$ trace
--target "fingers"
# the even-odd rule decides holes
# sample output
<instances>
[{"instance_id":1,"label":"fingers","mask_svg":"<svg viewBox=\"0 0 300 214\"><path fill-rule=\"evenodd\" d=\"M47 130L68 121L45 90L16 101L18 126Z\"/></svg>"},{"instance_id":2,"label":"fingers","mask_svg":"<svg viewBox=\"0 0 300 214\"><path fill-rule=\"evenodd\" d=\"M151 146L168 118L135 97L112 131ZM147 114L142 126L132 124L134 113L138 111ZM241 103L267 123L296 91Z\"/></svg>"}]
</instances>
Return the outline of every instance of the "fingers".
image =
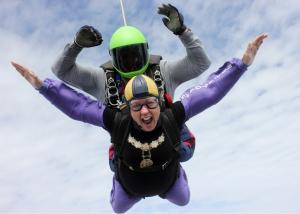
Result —
<instances>
[{"instance_id":1,"label":"fingers","mask_svg":"<svg viewBox=\"0 0 300 214\"><path fill-rule=\"evenodd\" d=\"M17 71L18 71L24 76L25 73L34 74L31 70L22 65L15 62L11 62L11 63L15 68Z\"/></svg>"},{"instance_id":2,"label":"fingers","mask_svg":"<svg viewBox=\"0 0 300 214\"><path fill-rule=\"evenodd\" d=\"M245 52L242 59L245 64L250 65L252 64L259 48L263 42L266 37L267 39L268 35L265 33L263 33L256 37L253 41L249 43Z\"/></svg>"},{"instance_id":3,"label":"fingers","mask_svg":"<svg viewBox=\"0 0 300 214\"><path fill-rule=\"evenodd\" d=\"M269 36L268 35L267 33L264 33L260 34L260 35L256 37L255 41L262 41Z\"/></svg>"},{"instance_id":4,"label":"fingers","mask_svg":"<svg viewBox=\"0 0 300 214\"><path fill-rule=\"evenodd\" d=\"M26 70L30 70L24 66L22 66L22 65L12 61L11 63L16 69L24 71Z\"/></svg>"},{"instance_id":5,"label":"fingers","mask_svg":"<svg viewBox=\"0 0 300 214\"><path fill-rule=\"evenodd\" d=\"M159 7L158 8L158 12L156 13L163 15L169 16L170 12L170 7L168 5L164 4L163 4Z\"/></svg>"},{"instance_id":6,"label":"fingers","mask_svg":"<svg viewBox=\"0 0 300 214\"><path fill-rule=\"evenodd\" d=\"M25 71L23 66L19 64L12 61L11 63L16 70L23 76L25 75Z\"/></svg>"},{"instance_id":7,"label":"fingers","mask_svg":"<svg viewBox=\"0 0 300 214\"><path fill-rule=\"evenodd\" d=\"M11 62L11 63L19 73L27 79L31 77L36 77L36 76L30 69L26 68L26 67L14 62Z\"/></svg>"},{"instance_id":8,"label":"fingers","mask_svg":"<svg viewBox=\"0 0 300 214\"><path fill-rule=\"evenodd\" d=\"M176 10L177 12L177 8L171 4L168 4L169 10Z\"/></svg>"},{"instance_id":9,"label":"fingers","mask_svg":"<svg viewBox=\"0 0 300 214\"><path fill-rule=\"evenodd\" d=\"M167 4L162 4L162 6L158 7L158 14L164 15L170 17L171 14L174 13L172 14L176 13L177 15L178 11L177 8L170 4L166 5Z\"/></svg>"},{"instance_id":10,"label":"fingers","mask_svg":"<svg viewBox=\"0 0 300 214\"><path fill-rule=\"evenodd\" d=\"M261 34L254 39L253 41L248 44L248 51L250 51L254 53L255 55L257 51L261 45L263 43L264 39L268 37L268 34L264 33L262 34Z\"/></svg>"},{"instance_id":11,"label":"fingers","mask_svg":"<svg viewBox=\"0 0 300 214\"><path fill-rule=\"evenodd\" d=\"M16 70L35 88L38 89L42 86L42 82L34 72L24 66L19 64L15 62L11 62L11 63Z\"/></svg>"},{"instance_id":12,"label":"fingers","mask_svg":"<svg viewBox=\"0 0 300 214\"><path fill-rule=\"evenodd\" d=\"M91 31L93 34L96 42L100 44L101 44L103 40L102 37L101 33L96 29L92 27L91 30Z\"/></svg>"},{"instance_id":13,"label":"fingers","mask_svg":"<svg viewBox=\"0 0 300 214\"><path fill-rule=\"evenodd\" d=\"M21 67L21 65L15 62L11 61L11 63L13 66L14 67L17 69L17 68Z\"/></svg>"},{"instance_id":14,"label":"fingers","mask_svg":"<svg viewBox=\"0 0 300 214\"><path fill-rule=\"evenodd\" d=\"M268 35L269 34L263 33L261 34L255 38L255 40L251 43L255 46L257 46L257 48L263 43L264 39L268 37Z\"/></svg>"},{"instance_id":15,"label":"fingers","mask_svg":"<svg viewBox=\"0 0 300 214\"><path fill-rule=\"evenodd\" d=\"M91 26L87 25L85 25L81 27L80 30L83 29L87 29Z\"/></svg>"}]
</instances>

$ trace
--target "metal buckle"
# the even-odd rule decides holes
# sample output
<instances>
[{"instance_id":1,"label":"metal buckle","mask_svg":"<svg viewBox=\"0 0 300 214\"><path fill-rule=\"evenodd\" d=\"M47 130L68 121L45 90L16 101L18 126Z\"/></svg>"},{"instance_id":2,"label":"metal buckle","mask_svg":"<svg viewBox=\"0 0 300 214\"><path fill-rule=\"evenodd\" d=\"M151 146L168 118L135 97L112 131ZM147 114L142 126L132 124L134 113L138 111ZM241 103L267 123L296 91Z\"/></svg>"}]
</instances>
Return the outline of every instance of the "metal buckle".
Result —
<instances>
[{"instance_id":1,"label":"metal buckle","mask_svg":"<svg viewBox=\"0 0 300 214\"><path fill-rule=\"evenodd\" d=\"M158 88L162 90L164 89L164 83L163 81L160 73L159 70L155 70L153 78L155 82L156 83Z\"/></svg>"},{"instance_id":2,"label":"metal buckle","mask_svg":"<svg viewBox=\"0 0 300 214\"><path fill-rule=\"evenodd\" d=\"M114 107L118 107L123 104L122 103L120 100L119 93L115 82L113 78L111 77L107 78L106 79L106 99L108 104ZM106 75L108 75L109 72L108 71Z\"/></svg>"},{"instance_id":3,"label":"metal buckle","mask_svg":"<svg viewBox=\"0 0 300 214\"><path fill-rule=\"evenodd\" d=\"M169 161L165 162L161 167L162 167L162 170L166 170L165 169L168 165Z\"/></svg>"}]
</instances>

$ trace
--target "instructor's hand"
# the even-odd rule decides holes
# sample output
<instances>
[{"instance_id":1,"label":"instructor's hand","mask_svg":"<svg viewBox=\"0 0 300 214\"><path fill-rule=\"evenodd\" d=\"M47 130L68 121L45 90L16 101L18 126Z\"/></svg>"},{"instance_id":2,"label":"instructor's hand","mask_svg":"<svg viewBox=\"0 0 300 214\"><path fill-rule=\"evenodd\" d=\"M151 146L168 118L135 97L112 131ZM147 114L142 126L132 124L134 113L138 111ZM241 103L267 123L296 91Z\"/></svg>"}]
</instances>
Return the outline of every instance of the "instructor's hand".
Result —
<instances>
[{"instance_id":1,"label":"instructor's hand","mask_svg":"<svg viewBox=\"0 0 300 214\"><path fill-rule=\"evenodd\" d=\"M184 24L184 19L182 15L178 10L177 8L170 4L167 5L163 4L159 7L158 8L158 14L160 14L165 16L167 17L162 18L162 20L165 26L176 35L180 35L186 30L186 26Z\"/></svg>"},{"instance_id":2,"label":"instructor's hand","mask_svg":"<svg viewBox=\"0 0 300 214\"><path fill-rule=\"evenodd\" d=\"M11 62L11 63L16 70L36 89L40 89L42 85L43 82L38 77L34 72L27 68L17 63L13 62Z\"/></svg>"},{"instance_id":3,"label":"instructor's hand","mask_svg":"<svg viewBox=\"0 0 300 214\"><path fill-rule=\"evenodd\" d=\"M76 34L74 41L78 46L82 48L91 47L97 46L101 44L103 40L102 37L101 33L98 30L91 26L86 25L82 27L81 27L77 33Z\"/></svg>"},{"instance_id":4,"label":"instructor's hand","mask_svg":"<svg viewBox=\"0 0 300 214\"><path fill-rule=\"evenodd\" d=\"M254 59L259 48L263 42L264 39L268 37L269 36L265 33L263 33L261 34L254 39L256 40L254 40L248 44L248 46L244 54L242 59L243 63L249 66L250 65L253 63Z\"/></svg>"}]
</instances>

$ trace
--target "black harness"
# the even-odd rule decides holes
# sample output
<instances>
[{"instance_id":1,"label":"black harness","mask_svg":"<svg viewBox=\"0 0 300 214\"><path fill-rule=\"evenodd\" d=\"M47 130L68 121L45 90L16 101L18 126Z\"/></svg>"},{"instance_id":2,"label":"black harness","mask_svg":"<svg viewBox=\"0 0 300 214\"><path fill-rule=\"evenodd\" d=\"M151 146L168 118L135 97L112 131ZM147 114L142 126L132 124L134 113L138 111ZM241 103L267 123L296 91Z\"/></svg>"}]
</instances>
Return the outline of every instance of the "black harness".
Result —
<instances>
[{"instance_id":1,"label":"black harness","mask_svg":"<svg viewBox=\"0 0 300 214\"><path fill-rule=\"evenodd\" d=\"M115 146L114 162L115 174L117 179L120 180L118 170L121 163L122 163L132 171L143 172L151 172L164 170L174 161L179 164L180 131L178 127L171 109L165 107L170 107L172 103L171 97L166 92L165 83L161 74L159 63L162 57L157 55L150 55L149 65L145 73L148 76L154 80L159 90L159 98L162 105L161 119L163 131L167 139L167 141L171 143L173 153L169 159L161 165L151 167L142 169L138 167L134 167L127 163L122 156L124 146L127 142L130 129L133 125L133 121L131 117L129 109L125 101L122 90L124 89L124 80L122 80L113 66L112 61L109 61L101 65L105 73L106 78L105 83L105 104L110 107L120 109L116 114L114 121L114 127L111 136L111 143ZM127 190L128 193L134 195L130 190ZM165 192L159 196L164 197Z\"/></svg>"},{"instance_id":2,"label":"black harness","mask_svg":"<svg viewBox=\"0 0 300 214\"><path fill-rule=\"evenodd\" d=\"M179 127L178 127L171 109L167 109L161 113L161 119L163 131L166 136L168 142L170 142L173 149L173 154L170 159L163 164L159 166L149 167L149 169L145 169L135 168L127 163L124 159L122 155L123 150L124 146L127 142L129 133L133 123L128 106L117 112L114 121L114 126L113 130L111 134L111 143L113 143L115 147L115 160L116 168L117 170L121 162L131 170L141 172L149 172L154 171L163 170L173 161L178 161L179 155L178 150L179 152L180 140L180 131Z\"/></svg>"},{"instance_id":3,"label":"black harness","mask_svg":"<svg viewBox=\"0 0 300 214\"><path fill-rule=\"evenodd\" d=\"M123 93L120 92L124 86L124 81L119 77L117 72L114 68L111 60L100 66L104 71L105 73L105 103L107 106L120 109L125 103ZM145 73L148 76L154 80L159 90L160 100L164 105L165 101L165 94L166 90L164 81L162 76L161 73L159 64L162 57L158 55L150 55L149 65Z\"/></svg>"}]
</instances>

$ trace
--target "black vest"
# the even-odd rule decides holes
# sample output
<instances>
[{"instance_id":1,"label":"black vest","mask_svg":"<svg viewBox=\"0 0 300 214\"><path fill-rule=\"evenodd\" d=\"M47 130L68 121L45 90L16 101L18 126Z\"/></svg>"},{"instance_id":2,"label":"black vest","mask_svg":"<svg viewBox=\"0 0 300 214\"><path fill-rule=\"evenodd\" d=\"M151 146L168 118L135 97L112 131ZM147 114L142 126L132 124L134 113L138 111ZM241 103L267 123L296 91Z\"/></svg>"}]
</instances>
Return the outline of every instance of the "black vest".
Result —
<instances>
[{"instance_id":1,"label":"black vest","mask_svg":"<svg viewBox=\"0 0 300 214\"><path fill-rule=\"evenodd\" d=\"M160 186L159 181L153 181L158 183L156 183L156 190L154 194L158 194L162 196L172 186L175 181L177 177L179 161L179 156L178 152L180 143L180 132L171 109L167 109L161 113L160 119L162 130L165 135L166 141L171 149L172 154L168 154L167 158L162 165L158 165L142 169L138 167L132 166L128 164L123 156L124 146L129 143L127 142L130 129L133 125L134 121L132 119L128 108L127 107L121 111L117 111L114 121L114 126L113 130L111 134L111 140L115 147L115 156L116 154L115 162L116 176L119 181L122 185L127 193L131 195L140 196L138 197L152 196L151 193L143 192L144 190L142 186L141 189L131 190L126 184L126 182L121 182L127 179L125 178L120 178L120 174L119 171L121 166L129 169L134 175L138 179L139 174L142 177L147 175L147 173L152 175L155 174L157 179L159 178L158 173L165 173L170 171L173 174L168 176L173 179L164 183L164 185Z\"/></svg>"}]
</instances>

